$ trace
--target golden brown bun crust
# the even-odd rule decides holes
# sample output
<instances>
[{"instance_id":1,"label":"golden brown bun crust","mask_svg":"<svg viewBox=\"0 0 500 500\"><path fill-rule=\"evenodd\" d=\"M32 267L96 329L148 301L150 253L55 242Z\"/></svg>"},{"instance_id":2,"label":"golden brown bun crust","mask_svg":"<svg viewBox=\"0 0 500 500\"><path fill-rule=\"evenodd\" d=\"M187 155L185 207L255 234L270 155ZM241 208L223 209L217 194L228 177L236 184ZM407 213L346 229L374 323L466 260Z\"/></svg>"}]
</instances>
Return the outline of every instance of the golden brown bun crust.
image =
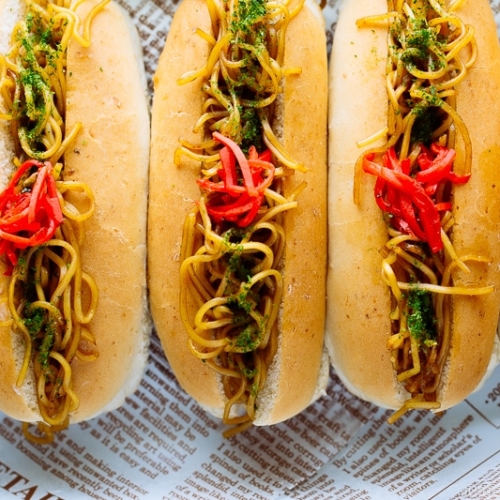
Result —
<instances>
[{"instance_id":1,"label":"golden brown bun crust","mask_svg":"<svg viewBox=\"0 0 500 500\"><path fill-rule=\"evenodd\" d=\"M0 410L22 420L32 421L39 418L34 398L27 400L15 386L19 371L23 352L23 346L20 339L12 334L10 327L0 326L0 333L0 384ZM10 46L11 31L17 21L22 14L22 6L18 0L0 0L0 18L4 22L0 28L0 50L3 52L8 50ZM1 166L0 191L5 188L12 170L12 160L14 153L13 141L10 137L10 125L3 121L0 125L0 147L2 151ZM4 297L7 292L9 279L4 273L8 270L0 258L0 296ZM0 311L0 319L7 320L11 317L6 304L2 304ZM0 102L1 112L8 112L4 103ZM30 380L28 384L32 384L34 380ZM20 357L15 356L16 351Z\"/></svg>"},{"instance_id":2,"label":"golden brown bun crust","mask_svg":"<svg viewBox=\"0 0 500 500\"><path fill-rule=\"evenodd\" d=\"M280 332L281 349L276 357L276 369L267 375L274 381L264 389L257 404L266 407L257 414L257 424L269 424L282 421L298 413L310 403L317 383L324 337L327 241L326 225L327 211L327 171L326 167L327 145L327 66L325 30L323 23L319 22L316 6L305 4L303 11L288 27L284 67L302 67L302 75L285 77L282 105L283 144L290 153L310 169L305 175L297 172L285 183L285 195L291 192L303 182L307 182L307 189L300 195L298 208L287 215L284 225L287 241L284 258L284 284L285 296L282 306Z\"/></svg>"},{"instance_id":3,"label":"golden brown bun crust","mask_svg":"<svg viewBox=\"0 0 500 500\"><path fill-rule=\"evenodd\" d=\"M208 53L208 44L192 32L198 27L210 33L210 20L204 0L184 0L180 5L171 25L165 48L161 55L154 80L155 88L152 112L151 137L150 182L148 226L148 283L150 291L150 305L154 323L161 339L169 362L185 390L190 394L199 394L198 399L202 405L219 407L223 405L218 384L211 370L188 352L186 335L181 321L179 309L179 285L180 251L183 220L199 195L199 190L194 180L197 173L197 164L185 163L178 170L173 164L173 156L180 136L193 141L201 140L201 136L196 136L191 131L200 108L202 95L199 86L195 84L180 86L175 81L183 73L201 66L200 61L205 61Z\"/></svg>"},{"instance_id":4,"label":"golden brown bun crust","mask_svg":"<svg viewBox=\"0 0 500 500\"><path fill-rule=\"evenodd\" d=\"M491 357L499 313L500 289L500 247L498 239L500 232L500 149L500 113L490 111L497 101L500 84L500 48L495 23L489 2L485 0L469 1L457 12L465 22L475 27L478 47L478 59L469 71L467 79L458 86L457 110L467 125L472 141L473 152L472 177L464 189L457 188L454 193L454 215L456 222L453 231L453 242L460 255L477 253L488 256L493 260L490 266L469 266L473 272L469 275L461 275L455 281L458 286L478 283L480 287L491 283L497 287L494 293L484 297L455 297L454 302L453 329L451 357L441 395L445 408L458 403L474 390L483 377Z\"/></svg>"},{"instance_id":5,"label":"golden brown bun crust","mask_svg":"<svg viewBox=\"0 0 500 500\"><path fill-rule=\"evenodd\" d=\"M344 3L336 29L330 64L329 131L329 257L327 288L327 331L326 340L333 364L339 375L353 392L382 406L398 407L394 389L394 379L389 352L385 346L391 326L388 314L390 303L389 289L380 280L381 257L378 251L386 242L386 232L379 209L373 201L373 180L371 176L363 177L360 206L352 203L354 164L361 152L355 143L384 126L386 121L387 103L385 90L386 30L357 29L355 23L360 16L383 12L387 5L384 0L358 0Z\"/></svg>"},{"instance_id":6,"label":"golden brown bun crust","mask_svg":"<svg viewBox=\"0 0 500 500\"><path fill-rule=\"evenodd\" d=\"M383 406L397 408L405 394L396 392L395 379L386 343L390 330L390 294L380 277L381 257L378 251L386 241L385 228L380 211L373 199L374 177L365 175L362 181L361 204L355 207L352 200L354 163L361 153L355 143L386 125L387 99L385 91L386 29L357 29L354 21L360 17L384 12L388 6L385 0L358 0L345 3L337 26L330 70L329 231L330 254L329 258L327 316L327 340L333 364L348 388L359 396ZM500 230L499 183L500 149L499 144L500 116L496 113L488 113L500 83L500 53L494 20L487 0L468 1L457 13L465 22L475 26L479 55L467 78L458 89L458 111L467 125L473 142L473 174L468 184L455 189L455 215L457 223L453 231L453 243L459 255L474 253L490 256L494 262L488 266L471 266L472 272L462 282L479 286L494 284L497 290L489 296L480 298L462 297L453 299L453 335L450 361L446 369L444 390L438 396L444 410L464 399L482 380L491 357L498 318L500 288L498 235Z\"/></svg>"},{"instance_id":7,"label":"golden brown bun crust","mask_svg":"<svg viewBox=\"0 0 500 500\"><path fill-rule=\"evenodd\" d=\"M146 298L146 226L149 143L149 119L145 91L127 21L116 4L110 4L94 18L91 31L91 47L85 49L72 40L68 49L67 126L69 130L77 120L83 123L83 129L65 158L65 179L86 182L95 194L96 212L85 224L86 238L81 250L83 270L95 278L99 291L98 309L90 327L96 338L100 358L90 363L73 362L73 387L80 400L80 407L71 415L72 421L80 421L119 404L138 382L147 358L147 349L150 326ZM9 332L1 330L0 357L2 380L0 387L1 410L20 420L39 420L38 412L24 410L20 400L11 389L18 372L8 352ZM137 371L129 374L131 367Z\"/></svg>"},{"instance_id":8,"label":"golden brown bun crust","mask_svg":"<svg viewBox=\"0 0 500 500\"><path fill-rule=\"evenodd\" d=\"M34 402L35 398L26 398L15 386L18 376L21 364L16 362L16 357L13 353L17 352L22 356L23 350L18 338L11 333L10 327L0 327L0 372L2 375L0 382L0 410L12 417L22 421L35 421L41 418ZM5 295L8 280L3 275L7 267L0 261L0 294ZM2 305L2 319L7 318L9 314ZM31 379L29 384L33 384L33 379Z\"/></svg>"},{"instance_id":9,"label":"golden brown bun crust","mask_svg":"<svg viewBox=\"0 0 500 500\"><path fill-rule=\"evenodd\" d=\"M302 76L287 77L284 83L283 144L296 157L311 169L306 175L296 172L285 189L290 192L305 179L309 187L299 195L299 208L287 215L284 283L285 297L280 317L281 347L276 359L276 367L269 375L275 388L265 388L258 404L261 412L256 423L269 424L283 420L295 414L309 404L313 397L320 369L324 329L326 254L326 105L327 83L326 44L321 18L305 8L289 25L285 66L302 66ZM168 359L182 387L204 407L219 414L224 405L219 377L191 354L187 347L187 337L179 314L179 258L183 221L193 202L199 198L199 190L195 182L199 167L194 161L176 169L173 163L173 153L180 137L193 138L191 131L201 109L200 81L180 87L175 81L183 72L203 66L208 52L207 43L192 34L197 26L210 32L210 21L204 0L183 0L172 24L165 49L161 57L155 79L155 94L152 117L148 258L150 297L152 315Z\"/></svg>"}]
</instances>

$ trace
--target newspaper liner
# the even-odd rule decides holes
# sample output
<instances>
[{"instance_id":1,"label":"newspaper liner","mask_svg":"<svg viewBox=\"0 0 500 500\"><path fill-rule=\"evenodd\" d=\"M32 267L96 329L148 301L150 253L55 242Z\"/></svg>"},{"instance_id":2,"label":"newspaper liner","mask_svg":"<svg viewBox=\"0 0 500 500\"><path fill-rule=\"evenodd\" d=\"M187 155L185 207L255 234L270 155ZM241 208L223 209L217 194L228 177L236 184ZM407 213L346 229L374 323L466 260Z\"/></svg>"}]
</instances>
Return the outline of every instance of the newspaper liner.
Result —
<instances>
[{"instance_id":1,"label":"newspaper liner","mask_svg":"<svg viewBox=\"0 0 500 500\"><path fill-rule=\"evenodd\" d=\"M500 370L496 370L481 390L442 416L420 411L408 414L391 427L385 423L388 413L350 395L333 372L325 395L301 414L287 422L266 428L254 428L229 440L222 439L220 422L205 413L178 385L163 354L157 337L153 336L147 370L138 389L121 408L84 423L72 426L48 446L35 445L25 440L16 422L0 413L0 499L54 500L81 499L152 499L156 500L229 499L283 500L293 498L305 500L328 499L362 500L375 499L484 499L500 497ZM178 0L118 0L136 23L144 51L149 93L152 94L152 79ZM330 50L341 0L329 0L325 10L328 46ZM492 0L491 4L500 27L500 0Z\"/></svg>"}]
</instances>

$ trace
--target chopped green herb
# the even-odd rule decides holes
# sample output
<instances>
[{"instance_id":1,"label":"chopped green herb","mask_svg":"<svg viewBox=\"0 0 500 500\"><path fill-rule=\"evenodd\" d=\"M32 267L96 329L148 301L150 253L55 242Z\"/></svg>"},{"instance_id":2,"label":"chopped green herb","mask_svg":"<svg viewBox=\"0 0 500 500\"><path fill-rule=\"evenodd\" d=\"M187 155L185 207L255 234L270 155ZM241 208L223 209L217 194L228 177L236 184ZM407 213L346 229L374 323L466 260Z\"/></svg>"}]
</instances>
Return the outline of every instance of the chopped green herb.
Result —
<instances>
[{"instance_id":1,"label":"chopped green herb","mask_svg":"<svg viewBox=\"0 0 500 500\"><path fill-rule=\"evenodd\" d=\"M30 337L34 339L39 333L41 331L45 321L45 313L44 309L38 308L31 308L31 304L27 303L25 306L25 317L23 318L23 322L28 330Z\"/></svg>"},{"instance_id":2,"label":"chopped green herb","mask_svg":"<svg viewBox=\"0 0 500 500\"><path fill-rule=\"evenodd\" d=\"M429 347L437 345L437 330L436 321L431 293L425 290L414 288L410 288L407 299L409 314L407 320L408 329L413 337L418 340L420 344Z\"/></svg>"},{"instance_id":3,"label":"chopped green herb","mask_svg":"<svg viewBox=\"0 0 500 500\"><path fill-rule=\"evenodd\" d=\"M257 349L262 339L262 331L253 324L249 325L239 333L233 341L234 347L240 352L251 352Z\"/></svg>"},{"instance_id":4,"label":"chopped green herb","mask_svg":"<svg viewBox=\"0 0 500 500\"><path fill-rule=\"evenodd\" d=\"M266 0L240 0L238 3L238 8L234 15L234 20L231 22L230 27L231 31L236 32L240 31L246 33L251 33L253 25L260 21L266 14Z\"/></svg>"}]
</instances>

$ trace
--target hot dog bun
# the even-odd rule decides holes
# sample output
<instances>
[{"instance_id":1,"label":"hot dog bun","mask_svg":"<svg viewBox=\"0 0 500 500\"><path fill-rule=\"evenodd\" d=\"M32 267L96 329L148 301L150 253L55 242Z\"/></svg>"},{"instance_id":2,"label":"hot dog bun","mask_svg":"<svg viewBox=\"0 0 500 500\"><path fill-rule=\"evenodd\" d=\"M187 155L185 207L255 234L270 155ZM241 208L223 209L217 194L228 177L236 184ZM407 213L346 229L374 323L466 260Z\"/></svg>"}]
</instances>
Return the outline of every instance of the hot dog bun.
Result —
<instances>
[{"instance_id":1,"label":"hot dog bun","mask_svg":"<svg viewBox=\"0 0 500 500\"><path fill-rule=\"evenodd\" d=\"M278 350L270 365L265 386L259 392L256 415L252 423L263 425L282 421L299 412L322 392L328 376L328 361L323 352L326 227L326 104L327 79L324 22L317 6L308 3L288 25L283 67L302 69L300 74L285 76L280 84L284 91L279 97L273 126L288 152L310 170L306 173L296 171L285 180L283 195L288 197L304 180L308 185L298 197L298 208L286 213L283 224L286 235L283 263L279 267L283 280L283 299L279 305ZM167 357L182 387L206 409L220 417L227 402L220 376L193 354L188 347L188 335L182 321L181 293L186 284L179 281L184 219L201 195L195 180L200 176L200 162L183 157L180 166L174 165L174 155L181 137L194 143L203 141L204 132L192 133L193 127L202 112L201 78L181 86L176 81L184 73L203 67L210 51L209 43L192 33L197 28L212 33L210 17L204 0L184 0L174 18L155 78L155 93L152 116L148 258L150 297L152 316ZM186 299L189 315L194 315L197 308L192 297Z\"/></svg>"},{"instance_id":2,"label":"hot dog bun","mask_svg":"<svg viewBox=\"0 0 500 500\"><path fill-rule=\"evenodd\" d=\"M359 204L353 202L354 165L364 151L355 144L387 125L388 99L386 90L387 22L382 22L377 26L357 27L356 22L361 17L387 13L387 3L383 0L344 1L336 31L330 69L329 141L329 249L327 324L327 341L333 365L346 386L359 397L387 408L400 408L411 396L397 380L387 343L393 329L389 315L393 307L390 288L383 281L381 271L383 256L379 253L388 240L386 223L374 197L374 178L364 172L361 176ZM435 399L440 406L430 406L441 411L457 404L474 391L498 360L496 331L499 312L500 285L498 236L500 228L499 184L500 151L498 135L500 116L489 111L500 82L500 52L495 23L488 0L467 1L454 13L474 28L477 45L477 59L456 88L456 109L468 129L472 145L471 178L466 184L453 186L452 212L455 223L451 232L453 246L460 257L469 254L486 255L491 263L466 263L472 272L453 271L453 284L457 287L494 287L493 293L478 296L454 295L451 301L451 344ZM458 138L455 170L464 164L464 145ZM383 144L386 139L382 138L370 148Z\"/></svg>"},{"instance_id":3,"label":"hot dog bun","mask_svg":"<svg viewBox=\"0 0 500 500\"><path fill-rule=\"evenodd\" d=\"M144 72L137 34L131 31L132 24L116 4L110 3L95 16L91 25L91 42L89 47L83 47L73 38L69 43L67 54L67 83L65 129L69 132L77 122L82 122L82 129L64 156L64 182L85 182L92 191L95 201L95 213L85 221L85 240L80 249L83 270L95 279L98 291L97 309L87 329L94 335L98 358L86 363L75 357L71 363L73 389L79 400L79 406L70 413L70 422L78 422L119 406L138 384L146 364L151 323L148 311L146 291L146 227L149 139L149 121ZM0 385L0 410L19 421L32 422L41 420L37 399L32 363L21 387L16 387L25 350L21 334L12 332L10 325L0 328L0 364L3 370ZM11 278L4 276L7 262L3 262L0 274L0 291L5 301ZM22 2L7 0L0 15L2 20ZM83 19L97 2L92 0L78 7L78 13ZM88 286L82 289L84 312L88 307ZM9 158L10 175L13 169L12 152ZM2 313L6 320L9 314L7 309ZM2 46L2 54L9 50Z\"/></svg>"}]
</instances>

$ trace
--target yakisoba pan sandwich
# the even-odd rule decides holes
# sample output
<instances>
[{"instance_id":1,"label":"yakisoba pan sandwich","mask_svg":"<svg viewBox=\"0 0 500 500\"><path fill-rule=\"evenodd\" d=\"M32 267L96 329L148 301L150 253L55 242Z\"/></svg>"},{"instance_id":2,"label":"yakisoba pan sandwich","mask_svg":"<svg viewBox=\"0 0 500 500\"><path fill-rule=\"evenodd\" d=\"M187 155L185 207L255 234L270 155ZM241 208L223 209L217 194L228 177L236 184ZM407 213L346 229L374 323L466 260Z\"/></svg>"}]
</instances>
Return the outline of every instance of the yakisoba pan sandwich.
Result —
<instances>
[{"instance_id":1,"label":"yakisoba pan sandwich","mask_svg":"<svg viewBox=\"0 0 500 500\"><path fill-rule=\"evenodd\" d=\"M1 323L0 328L0 411L23 422L37 422L49 439L54 431L120 405L137 384L146 365L149 325L147 312L145 261L149 121L140 56L128 22L116 5L106 1L54 2L8 0L1 3L1 141L0 252Z\"/></svg>"},{"instance_id":2,"label":"yakisoba pan sandwich","mask_svg":"<svg viewBox=\"0 0 500 500\"><path fill-rule=\"evenodd\" d=\"M175 16L155 77L155 94L153 106L148 249L150 298L153 318L168 359L182 387L203 406L232 426L227 435L250 426L277 423L299 412L320 394L328 377L328 361L323 348L326 254L326 114L327 72L324 22L318 5L301 2L184 0Z\"/></svg>"},{"instance_id":3,"label":"yakisoba pan sandwich","mask_svg":"<svg viewBox=\"0 0 500 500\"><path fill-rule=\"evenodd\" d=\"M414 0L410 1L360 0L344 2L337 30L331 64L329 224L331 246L328 285L327 338L333 363L341 378L354 393L381 406L396 409L391 422L413 407L442 411L460 402L478 387L497 360L497 328L500 292L500 183L500 113L493 111L500 85L500 52L493 15L487 0L462 1Z\"/></svg>"}]
</instances>

